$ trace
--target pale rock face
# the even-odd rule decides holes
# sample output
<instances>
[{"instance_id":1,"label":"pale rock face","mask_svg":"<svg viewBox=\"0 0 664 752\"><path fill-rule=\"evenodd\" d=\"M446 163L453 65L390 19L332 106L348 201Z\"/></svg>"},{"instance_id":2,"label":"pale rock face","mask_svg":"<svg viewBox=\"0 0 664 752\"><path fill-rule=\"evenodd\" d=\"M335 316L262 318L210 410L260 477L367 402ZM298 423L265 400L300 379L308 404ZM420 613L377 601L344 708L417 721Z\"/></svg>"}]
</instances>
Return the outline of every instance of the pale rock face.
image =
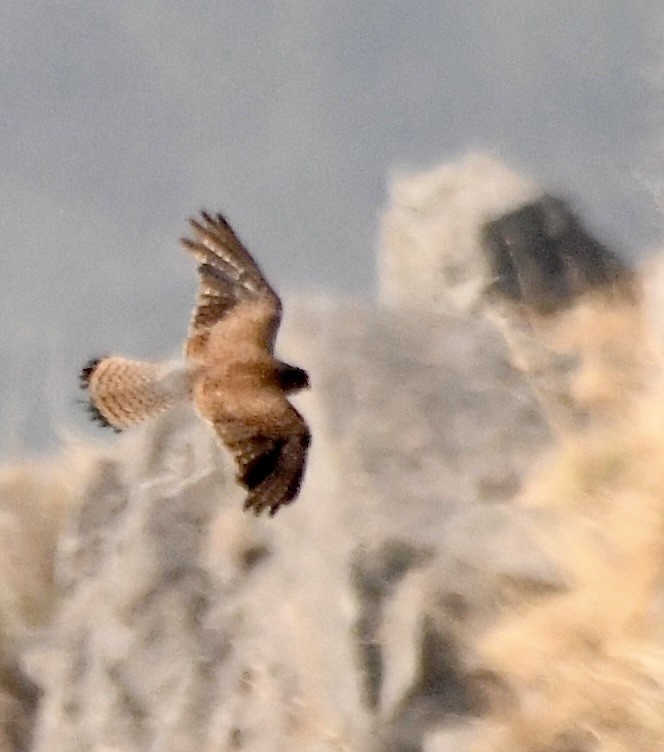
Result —
<instances>
[{"instance_id":1,"label":"pale rock face","mask_svg":"<svg viewBox=\"0 0 664 752\"><path fill-rule=\"evenodd\" d=\"M311 423L314 440L301 498L268 521L242 513L242 491L232 482L233 463L218 447L207 426L185 406L118 438L82 488L82 500L61 540L57 569L63 594L49 639L28 661L31 675L44 690L33 745L35 752L76 752L93 749L229 752L238 748L250 752L420 749L428 733L473 716L476 701L465 677L474 670L472 643L500 602L501 581L555 582L557 576L522 530L515 534L509 501L549 436L521 377L509 367L501 340L482 320L404 314L336 300L290 301L278 353L308 369L314 387L297 398L297 405Z\"/></svg>"},{"instance_id":2,"label":"pale rock face","mask_svg":"<svg viewBox=\"0 0 664 752\"><path fill-rule=\"evenodd\" d=\"M378 256L379 294L381 301L389 305L452 313L466 313L477 308L486 279L486 268L480 249L480 231L485 223L541 196L542 192L533 182L522 176L491 155L480 153L470 153L457 161L433 168L429 171L395 175L389 187L389 204L381 219L381 242Z\"/></svg>"}]
</instances>

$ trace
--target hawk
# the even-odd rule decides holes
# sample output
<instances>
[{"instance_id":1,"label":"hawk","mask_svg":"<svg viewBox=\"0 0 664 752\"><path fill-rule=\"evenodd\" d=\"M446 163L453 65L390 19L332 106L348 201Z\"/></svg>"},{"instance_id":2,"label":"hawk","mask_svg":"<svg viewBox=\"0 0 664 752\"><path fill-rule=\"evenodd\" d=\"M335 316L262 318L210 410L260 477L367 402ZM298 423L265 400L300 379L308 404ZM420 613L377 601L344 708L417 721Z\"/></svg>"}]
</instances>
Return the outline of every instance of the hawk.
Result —
<instances>
[{"instance_id":1,"label":"hawk","mask_svg":"<svg viewBox=\"0 0 664 752\"><path fill-rule=\"evenodd\" d=\"M89 411L94 419L119 431L144 421L185 400L191 400L200 416L209 424L221 444L233 454L237 468L236 480L248 490L243 507L259 514L266 509L270 515L296 498L303 478L310 439L308 425L286 397L309 386L308 372L275 358L274 345L281 318L281 302L252 257L223 215L202 212L199 218L189 220L193 237L180 239L183 246L198 262L199 290L184 351L184 362L146 362L113 355L89 361L80 373L81 388L87 390Z\"/></svg>"}]
</instances>

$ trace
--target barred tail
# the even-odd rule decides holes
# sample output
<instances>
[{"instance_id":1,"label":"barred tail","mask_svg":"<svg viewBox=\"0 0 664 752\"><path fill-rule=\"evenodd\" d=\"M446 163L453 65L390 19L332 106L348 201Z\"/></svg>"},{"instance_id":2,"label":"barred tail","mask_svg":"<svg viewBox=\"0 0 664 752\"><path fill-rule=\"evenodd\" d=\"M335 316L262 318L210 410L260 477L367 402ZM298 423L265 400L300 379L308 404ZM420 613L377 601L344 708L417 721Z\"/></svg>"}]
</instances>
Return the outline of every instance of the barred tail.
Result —
<instances>
[{"instance_id":1,"label":"barred tail","mask_svg":"<svg viewBox=\"0 0 664 752\"><path fill-rule=\"evenodd\" d=\"M116 356L111 356L91 360L83 367L79 375L81 388L88 392L88 409L92 419L102 425L119 431L144 421L166 410L173 405L177 397L160 385L161 368L159 363L135 361Z\"/></svg>"}]
</instances>

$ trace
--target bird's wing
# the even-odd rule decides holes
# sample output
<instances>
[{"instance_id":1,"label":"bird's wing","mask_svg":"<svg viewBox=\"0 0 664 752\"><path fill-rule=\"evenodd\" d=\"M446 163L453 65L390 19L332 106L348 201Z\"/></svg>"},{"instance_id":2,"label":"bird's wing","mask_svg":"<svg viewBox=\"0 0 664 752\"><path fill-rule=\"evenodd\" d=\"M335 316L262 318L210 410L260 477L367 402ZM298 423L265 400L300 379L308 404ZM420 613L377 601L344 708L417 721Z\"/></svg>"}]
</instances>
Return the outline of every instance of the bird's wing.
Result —
<instances>
[{"instance_id":1,"label":"bird's wing","mask_svg":"<svg viewBox=\"0 0 664 752\"><path fill-rule=\"evenodd\" d=\"M190 219L193 238L182 238L181 243L199 262L200 287L196 306L191 321L186 348L186 357L193 358L201 356L205 351L211 328L220 321L232 317L237 308L246 312L246 306L238 306L242 303L255 303L252 316L247 317L247 325L243 334L272 351L281 317L281 304L279 298L266 280L261 270L221 213L213 216L203 210L199 219Z\"/></svg>"},{"instance_id":2,"label":"bird's wing","mask_svg":"<svg viewBox=\"0 0 664 752\"><path fill-rule=\"evenodd\" d=\"M261 398L262 409L255 402L250 406L245 404L239 409L230 409L227 403L222 405L211 394L209 399L200 395L196 402L200 413L211 426L221 442L233 455L237 465L236 480L249 491L243 507L258 514L267 509L271 516L282 506L291 502L296 498L302 483L310 440L310 433L306 421L284 396L275 394Z\"/></svg>"}]
</instances>

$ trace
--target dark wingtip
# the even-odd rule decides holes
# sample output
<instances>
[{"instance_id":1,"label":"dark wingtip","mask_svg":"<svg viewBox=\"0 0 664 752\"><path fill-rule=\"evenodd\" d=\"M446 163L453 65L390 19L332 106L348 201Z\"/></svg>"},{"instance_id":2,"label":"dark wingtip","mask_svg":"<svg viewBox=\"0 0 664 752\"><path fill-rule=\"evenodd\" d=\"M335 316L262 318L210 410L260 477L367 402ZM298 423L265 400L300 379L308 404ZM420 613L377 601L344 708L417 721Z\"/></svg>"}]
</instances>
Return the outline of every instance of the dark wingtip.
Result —
<instances>
[{"instance_id":1,"label":"dark wingtip","mask_svg":"<svg viewBox=\"0 0 664 752\"><path fill-rule=\"evenodd\" d=\"M220 225L225 228L230 230L230 224L228 220L226 219L225 215L220 212L219 211L216 215L216 223Z\"/></svg>"},{"instance_id":2,"label":"dark wingtip","mask_svg":"<svg viewBox=\"0 0 664 752\"><path fill-rule=\"evenodd\" d=\"M208 232L198 219L194 217L190 217L188 221L190 226L196 235L204 235Z\"/></svg>"},{"instance_id":3,"label":"dark wingtip","mask_svg":"<svg viewBox=\"0 0 664 752\"><path fill-rule=\"evenodd\" d=\"M216 226L220 226L225 229L230 229L230 225L224 214L220 212L212 213L205 209L200 209L200 216L207 225L213 228Z\"/></svg>"},{"instance_id":4,"label":"dark wingtip","mask_svg":"<svg viewBox=\"0 0 664 752\"><path fill-rule=\"evenodd\" d=\"M93 358L88 361L79 372L79 387L84 390L88 389L91 377L100 362L103 360L105 356Z\"/></svg>"},{"instance_id":5,"label":"dark wingtip","mask_svg":"<svg viewBox=\"0 0 664 752\"><path fill-rule=\"evenodd\" d=\"M120 429L108 422L108 421L98 409L90 400L85 403L85 408L88 413L90 420L105 428L109 428L116 433L120 433L122 429Z\"/></svg>"},{"instance_id":6,"label":"dark wingtip","mask_svg":"<svg viewBox=\"0 0 664 752\"><path fill-rule=\"evenodd\" d=\"M85 409L88 413L91 420L105 428L111 428L114 432L119 433L120 429L112 425L108 421L94 404L90 398L82 401ZM83 390L87 390L89 386L91 377L98 365L106 356L90 359L79 372L79 387Z\"/></svg>"}]
</instances>

